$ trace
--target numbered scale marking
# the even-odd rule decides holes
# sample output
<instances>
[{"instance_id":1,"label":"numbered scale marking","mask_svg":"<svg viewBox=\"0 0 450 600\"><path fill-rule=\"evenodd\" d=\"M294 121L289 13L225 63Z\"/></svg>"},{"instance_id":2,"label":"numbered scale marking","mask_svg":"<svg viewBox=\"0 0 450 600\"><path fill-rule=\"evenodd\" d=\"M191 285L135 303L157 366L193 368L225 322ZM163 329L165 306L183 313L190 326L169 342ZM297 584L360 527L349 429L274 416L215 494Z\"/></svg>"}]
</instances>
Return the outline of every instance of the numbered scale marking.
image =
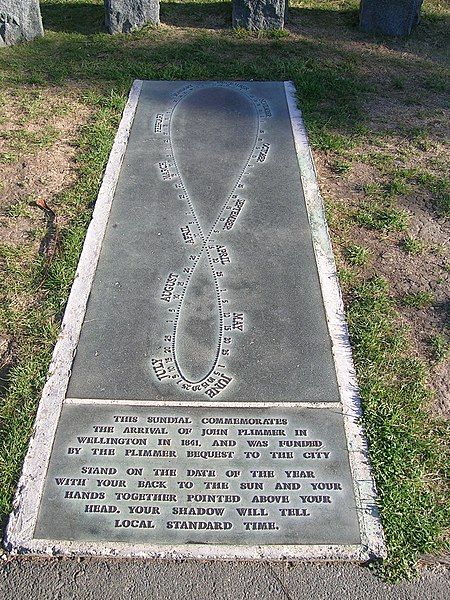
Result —
<instances>
[{"instance_id":1,"label":"numbered scale marking","mask_svg":"<svg viewBox=\"0 0 450 600\"><path fill-rule=\"evenodd\" d=\"M153 375L161 382L169 382L191 392L201 392L213 399L232 382L234 375L226 371L227 362L236 333L244 332L245 313L232 306L226 289L227 271L232 261L232 242L229 235L248 205L245 192L251 184L252 171L262 167L271 149L263 124L273 115L267 101L252 94L247 86L237 83L224 82L189 84L172 95L172 106L166 111L155 116L154 131L161 136L166 152L164 158L158 164L160 176L175 189L178 199L185 204L187 222L180 226L180 252L187 258L181 273L169 272L161 292L160 301L168 304L166 321L168 328L162 343L163 354L151 359ZM183 169L183 161L189 161L189 156L184 156L180 136L183 105L191 96L196 95L195 102L199 104L198 95L226 89L232 95L239 95L239 104L245 98L251 123L247 123L244 133L250 136L247 155L236 158L241 161L237 169L238 175L230 185L227 195L223 198L215 215L200 216L209 200L209 194L201 197L190 191L189 169ZM203 351L196 355L192 339L196 334L201 338ZM193 312L199 325L196 332L192 324ZM207 313L203 321L201 311ZM210 310L213 296L214 309ZM201 303L206 296L207 302Z\"/></svg>"}]
</instances>

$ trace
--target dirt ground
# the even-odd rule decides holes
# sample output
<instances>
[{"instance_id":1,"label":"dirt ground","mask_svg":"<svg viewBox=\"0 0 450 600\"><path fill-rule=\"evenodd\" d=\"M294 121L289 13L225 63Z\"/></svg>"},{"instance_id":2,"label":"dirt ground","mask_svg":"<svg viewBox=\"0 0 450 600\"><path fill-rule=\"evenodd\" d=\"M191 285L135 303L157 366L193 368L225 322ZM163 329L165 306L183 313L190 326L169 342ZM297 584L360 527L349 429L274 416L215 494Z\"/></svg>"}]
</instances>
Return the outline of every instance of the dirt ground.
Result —
<instances>
[{"instance_id":1,"label":"dirt ground","mask_svg":"<svg viewBox=\"0 0 450 600\"><path fill-rule=\"evenodd\" d=\"M90 110L76 98L76 91L73 95L69 89L45 91L31 88L16 94L5 92L1 94L0 115L0 242L10 248L23 249L26 256L48 254L50 250L48 242L49 228L48 214L38 206L39 200L45 200L51 208L58 194L70 188L77 176L75 163L76 143L81 129L88 121ZM0 392L7 388L8 373L17 360L18 346L15 340L0 328ZM0 272L4 259L3 252L0 252ZM59 221L64 222L64 215L58 215Z\"/></svg>"},{"instance_id":2,"label":"dirt ground","mask_svg":"<svg viewBox=\"0 0 450 600\"><path fill-rule=\"evenodd\" d=\"M437 359L431 342L437 337L450 343L450 218L439 209L439 192L410 179L387 199L392 206L405 212L407 225L404 231L382 232L359 226L352 217L362 205L376 202L378 198L367 193L367 189L383 190L395 184L397 176L417 169L433 177L449 179L450 169L450 45L440 29L425 20L409 38L384 38L364 36L355 29L355 14L329 14L318 20L315 11L291 11L290 28L305 39L322 41L325 53L332 54L345 49L369 91L364 102L364 126L368 136L353 148L337 157L335 152L313 150L322 196L336 218L329 222L334 250L339 268L346 267L345 247L352 243L367 250L368 261L358 268L358 279L365 279L376 274L385 278L399 314L398 321L411 342L411 352L426 363L430 393L429 409L432 415L446 419L450 418L450 357ZM405 296L424 292L430 295L431 301L421 308L405 305ZM420 245L420 252L414 253L405 251L404 242L407 237L414 238ZM343 174L336 171L336 159L343 157L348 167Z\"/></svg>"}]
</instances>

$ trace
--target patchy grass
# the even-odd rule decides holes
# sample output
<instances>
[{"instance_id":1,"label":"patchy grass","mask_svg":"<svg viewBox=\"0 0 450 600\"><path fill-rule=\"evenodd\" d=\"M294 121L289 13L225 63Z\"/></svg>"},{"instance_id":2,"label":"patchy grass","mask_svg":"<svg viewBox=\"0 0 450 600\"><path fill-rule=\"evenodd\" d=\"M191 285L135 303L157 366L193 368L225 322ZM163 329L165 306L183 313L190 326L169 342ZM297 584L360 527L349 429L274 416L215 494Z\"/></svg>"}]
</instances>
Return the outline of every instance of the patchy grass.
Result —
<instances>
[{"instance_id":1,"label":"patchy grass","mask_svg":"<svg viewBox=\"0 0 450 600\"><path fill-rule=\"evenodd\" d=\"M403 304L410 307L420 309L430 307L434 302L434 296L430 292L424 291L420 291L416 292L412 292L405 295L402 300Z\"/></svg>"},{"instance_id":2,"label":"patchy grass","mask_svg":"<svg viewBox=\"0 0 450 600\"><path fill-rule=\"evenodd\" d=\"M416 255L424 253L425 245L423 240L418 239L411 236L406 236L402 241L402 245L405 251L411 254Z\"/></svg>"},{"instance_id":3,"label":"patchy grass","mask_svg":"<svg viewBox=\"0 0 450 600\"><path fill-rule=\"evenodd\" d=\"M347 312L363 405L365 426L370 446L374 472L378 485L380 510L390 552L383 571L391 576L411 575L415 572L410 559L411 553L433 552L443 543L450 516L450 507L445 479L438 473L445 473L450 460L445 436L450 433L448 424L431 421L421 409L429 394L426 385L426 369L422 362L408 355L406 338L397 325L394 305L390 299L388 286L384 279L375 277L351 289L352 296Z\"/></svg>"},{"instance_id":4,"label":"patchy grass","mask_svg":"<svg viewBox=\"0 0 450 600\"><path fill-rule=\"evenodd\" d=\"M93 97L90 102L98 104L98 110L89 125L85 127L78 141L77 182L71 188L54 199L58 206L58 214L64 214L65 226L61 228L59 250L46 274L48 257L40 255L33 236L19 246L6 243L0 244L0 265L3 277L0 281L0 317L1 331L13 340L17 350L8 377L8 389L0 407L1 445L0 464L0 514L3 521L11 509L11 494L20 473L21 466L31 432L37 404L45 379L53 347L59 330L60 322L73 279L93 204L112 143L118 121L125 99L114 95L109 97ZM29 214L30 204L25 200L7 208L11 218Z\"/></svg>"},{"instance_id":5,"label":"patchy grass","mask_svg":"<svg viewBox=\"0 0 450 600\"><path fill-rule=\"evenodd\" d=\"M383 206L373 202L371 203L365 203L355 212L355 220L358 224L367 228L383 232L396 232L406 230L408 225L408 216L406 212L393 206Z\"/></svg>"},{"instance_id":6,"label":"patchy grass","mask_svg":"<svg viewBox=\"0 0 450 600\"><path fill-rule=\"evenodd\" d=\"M369 249L356 245L351 245L344 249L344 254L347 261L351 264L357 266L361 266L365 265L368 261L370 254Z\"/></svg>"},{"instance_id":7,"label":"patchy grass","mask_svg":"<svg viewBox=\"0 0 450 600\"><path fill-rule=\"evenodd\" d=\"M5 141L5 145L11 154L20 154L24 152L33 152L51 145L58 139L59 133L55 128L48 126L37 132L18 129L0 132L0 137Z\"/></svg>"},{"instance_id":8,"label":"patchy grass","mask_svg":"<svg viewBox=\"0 0 450 600\"><path fill-rule=\"evenodd\" d=\"M450 340L441 335L436 335L431 338L430 342L433 349L433 359L437 362L441 362L448 358L450 354Z\"/></svg>"},{"instance_id":9,"label":"patchy grass","mask_svg":"<svg viewBox=\"0 0 450 600\"><path fill-rule=\"evenodd\" d=\"M350 172L351 168L351 164L347 161L343 159L335 159L330 166L333 172L339 175L344 176Z\"/></svg>"}]
</instances>

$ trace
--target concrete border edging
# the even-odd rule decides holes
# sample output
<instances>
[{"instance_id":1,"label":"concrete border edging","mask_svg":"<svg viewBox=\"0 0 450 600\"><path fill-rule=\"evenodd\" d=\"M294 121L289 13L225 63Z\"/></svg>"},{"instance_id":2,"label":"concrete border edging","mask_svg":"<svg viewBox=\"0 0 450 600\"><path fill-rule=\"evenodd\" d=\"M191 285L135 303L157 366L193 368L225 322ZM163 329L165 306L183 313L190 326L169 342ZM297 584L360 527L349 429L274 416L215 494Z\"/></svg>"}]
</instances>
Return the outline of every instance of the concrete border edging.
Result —
<instances>
[{"instance_id":1,"label":"concrete border edging","mask_svg":"<svg viewBox=\"0 0 450 600\"><path fill-rule=\"evenodd\" d=\"M382 557L387 554L381 524L376 506L376 489L371 470L366 439L360 421L362 414L355 369L353 362L348 329L345 319L344 307L330 238L326 221L324 207L318 184L316 171L301 111L297 105L295 88L292 82L285 82L286 95L294 133L294 138L309 220L330 335L331 336L338 381L343 407L344 425L348 442L351 469L353 474L355 493L360 503L361 509L359 513L363 542L367 547L366 560L373 556Z\"/></svg>"}]
</instances>

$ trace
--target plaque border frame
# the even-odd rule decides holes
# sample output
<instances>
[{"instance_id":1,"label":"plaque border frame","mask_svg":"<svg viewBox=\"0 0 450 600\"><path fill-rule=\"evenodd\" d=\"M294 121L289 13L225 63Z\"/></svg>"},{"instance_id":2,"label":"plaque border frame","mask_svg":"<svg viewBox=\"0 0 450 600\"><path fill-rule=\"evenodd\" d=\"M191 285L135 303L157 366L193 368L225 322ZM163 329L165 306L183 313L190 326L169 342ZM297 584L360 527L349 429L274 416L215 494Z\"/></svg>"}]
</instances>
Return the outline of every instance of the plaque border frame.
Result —
<instances>
[{"instance_id":1,"label":"plaque border frame","mask_svg":"<svg viewBox=\"0 0 450 600\"><path fill-rule=\"evenodd\" d=\"M361 422L362 412L338 277L314 164L302 115L296 101L296 90L292 81L283 82L312 238L314 252L332 347L341 402L287 403L195 402L195 406L249 408L274 406L333 409L339 406L342 410L361 537L361 543L357 545L185 545L131 544L127 542L78 542L36 539L33 535L58 422L64 403L90 403L96 400L65 399L73 359L75 354L121 168L144 80L134 80L107 164L69 297L38 410L32 435L17 488L4 542L6 548L12 555L25 553L46 556L101 556L164 559L279 560L347 561L362 562L386 556L386 548L381 524L376 505L376 490L369 460L367 444ZM149 406L190 406L191 402L176 402L101 400L110 404Z\"/></svg>"}]
</instances>

